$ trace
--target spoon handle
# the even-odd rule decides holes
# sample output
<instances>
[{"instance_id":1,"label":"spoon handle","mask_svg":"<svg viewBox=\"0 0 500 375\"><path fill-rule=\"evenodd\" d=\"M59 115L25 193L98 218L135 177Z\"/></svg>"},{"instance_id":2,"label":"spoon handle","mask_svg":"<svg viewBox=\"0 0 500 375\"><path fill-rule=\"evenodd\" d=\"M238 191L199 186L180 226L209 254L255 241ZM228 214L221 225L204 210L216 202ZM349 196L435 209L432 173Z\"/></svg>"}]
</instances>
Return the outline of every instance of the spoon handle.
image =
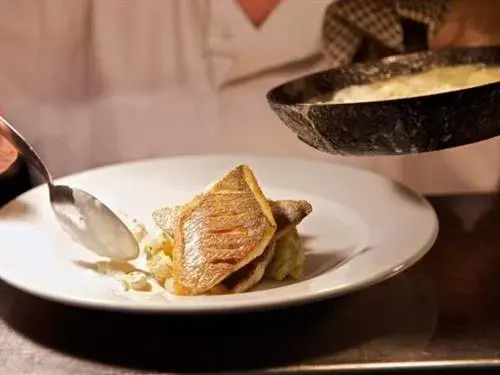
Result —
<instances>
[{"instance_id":1,"label":"spoon handle","mask_svg":"<svg viewBox=\"0 0 500 375\"><path fill-rule=\"evenodd\" d=\"M52 186L52 178L49 172L34 149L19 133L0 113L0 134L8 140L22 155L26 157L27 161L37 169L42 175L45 179L48 184Z\"/></svg>"}]
</instances>

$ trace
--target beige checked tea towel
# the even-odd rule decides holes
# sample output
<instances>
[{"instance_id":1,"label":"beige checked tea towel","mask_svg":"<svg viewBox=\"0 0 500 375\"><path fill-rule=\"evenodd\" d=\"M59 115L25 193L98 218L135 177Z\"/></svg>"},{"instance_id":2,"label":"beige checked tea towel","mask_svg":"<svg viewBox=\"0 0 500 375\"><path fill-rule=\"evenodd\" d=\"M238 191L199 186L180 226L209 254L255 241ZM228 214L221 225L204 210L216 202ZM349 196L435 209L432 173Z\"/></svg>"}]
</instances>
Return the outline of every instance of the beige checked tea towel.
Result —
<instances>
[{"instance_id":1,"label":"beige checked tea towel","mask_svg":"<svg viewBox=\"0 0 500 375\"><path fill-rule=\"evenodd\" d=\"M376 59L397 53L409 52L409 47L406 43L405 32L409 33L404 27L409 23L421 26L426 34L427 43L440 28L449 7L450 0L340 0L331 4L326 11L323 26L323 45L325 54L331 66L338 66L359 60ZM424 49L423 44L419 49Z\"/></svg>"}]
</instances>

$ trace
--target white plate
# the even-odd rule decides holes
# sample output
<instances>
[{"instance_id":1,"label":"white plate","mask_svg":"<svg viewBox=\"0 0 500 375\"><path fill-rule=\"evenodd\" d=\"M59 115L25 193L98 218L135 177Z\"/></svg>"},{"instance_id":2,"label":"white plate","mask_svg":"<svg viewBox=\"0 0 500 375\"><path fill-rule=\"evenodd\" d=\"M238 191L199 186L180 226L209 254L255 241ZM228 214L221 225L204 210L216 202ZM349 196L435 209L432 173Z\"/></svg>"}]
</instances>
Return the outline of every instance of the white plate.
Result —
<instances>
[{"instance_id":1,"label":"white plate","mask_svg":"<svg viewBox=\"0 0 500 375\"><path fill-rule=\"evenodd\" d=\"M344 166L293 159L240 156L191 156L138 162L107 167L64 178L60 181L85 190L97 196L112 208L149 222L152 209L185 202L236 165L246 163L252 167L266 195L272 199L306 199L313 205L313 212L299 225L299 231L306 241L307 256L304 280L299 282L275 283L263 283L257 290L237 295L188 297L160 296L134 299L116 292L115 281L78 265L75 261L94 261L99 259L74 243L62 232L51 211L46 186L33 189L0 210L0 277L13 286L41 297L69 304L98 308L128 311L167 312L206 312L260 309L303 303L345 294L381 281L401 271L419 260L431 247L437 235L438 223L434 210L424 198L393 182L373 173Z\"/></svg>"}]
</instances>

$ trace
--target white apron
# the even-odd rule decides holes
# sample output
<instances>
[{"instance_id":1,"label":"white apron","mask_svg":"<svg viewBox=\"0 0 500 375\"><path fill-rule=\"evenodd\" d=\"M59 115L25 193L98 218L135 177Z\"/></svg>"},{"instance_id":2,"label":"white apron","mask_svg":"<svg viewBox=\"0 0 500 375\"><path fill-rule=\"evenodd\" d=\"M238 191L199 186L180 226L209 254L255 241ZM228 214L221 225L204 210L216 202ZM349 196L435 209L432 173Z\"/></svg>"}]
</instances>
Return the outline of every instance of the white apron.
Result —
<instances>
[{"instance_id":1,"label":"white apron","mask_svg":"<svg viewBox=\"0 0 500 375\"><path fill-rule=\"evenodd\" d=\"M234 0L0 0L0 102L7 116L34 144L57 176L105 164L151 157L185 154L222 153L231 152L298 156L357 165L372 169L403 182L425 193L477 192L496 190L499 174L499 142L495 140L444 152L407 157L345 158L322 154L301 143L279 120L269 108L265 98L267 90L283 81L326 67L321 55L321 25L323 13L330 0L286 0L277 7L259 29L254 28Z\"/></svg>"}]
</instances>

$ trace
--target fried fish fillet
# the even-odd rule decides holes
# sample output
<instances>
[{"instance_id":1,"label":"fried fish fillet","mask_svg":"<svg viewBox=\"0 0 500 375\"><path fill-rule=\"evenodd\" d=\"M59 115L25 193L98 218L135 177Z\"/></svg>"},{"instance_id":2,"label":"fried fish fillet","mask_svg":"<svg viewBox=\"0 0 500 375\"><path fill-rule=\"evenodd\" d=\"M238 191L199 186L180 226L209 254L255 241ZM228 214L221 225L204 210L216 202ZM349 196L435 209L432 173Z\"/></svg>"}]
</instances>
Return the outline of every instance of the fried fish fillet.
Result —
<instances>
[{"instance_id":1,"label":"fried fish fillet","mask_svg":"<svg viewBox=\"0 0 500 375\"><path fill-rule=\"evenodd\" d=\"M273 249L266 249L265 254L261 255L229 277L222 283L226 292L233 292L240 293L250 289L260 281L265 273L260 270L265 270L273 260L275 256L275 244L287 233L301 222L312 210L310 203L306 201L282 200L275 201L269 200L272 213L277 225L276 232L269 246ZM186 207L186 205L170 207L159 209L153 212L153 217L158 226L164 231L166 235L173 239L176 223L181 213ZM160 272L161 280L166 272ZM280 250L280 255L284 252Z\"/></svg>"},{"instance_id":2,"label":"fried fish fillet","mask_svg":"<svg viewBox=\"0 0 500 375\"><path fill-rule=\"evenodd\" d=\"M250 289L261 280L265 270L271 262L275 256L275 245L289 230L299 224L312 210L310 203L306 201L282 200L275 201L269 200L272 213L277 225L275 234L270 244L263 254L230 276L214 288L219 288L227 292L243 292ZM180 206L168 207L160 209L153 212L153 218L156 223L164 232L168 236L172 239L174 238L175 227L182 211L186 209L186 205L178 205ZM196 196L195 200L200 198Z\"/></svg>"},{"instance_id":3,"label":"fried fish fillet","mask_svg":"<svg viewBox=\"0 0 500 375\"><path fill-rule=\"evenodd\" d=\"M185 208L185 205L177 205L179 206L167 207L155 210L152 215L155 222L158 227L169 237L173 240L176 224L179 217L182 212Z\"/></svg>"},{"instance_id":4,"label":"fried fish fillet","mask_svg":"<svg viewBox=\"0 0 500 375\"><path fill-rule=\"evenodd\" d=\"M221 284L229 291L235 293L241 293L250 289L261 281L269 264L270 264L274 256L276 242L272 241L267 247L264 252L264 253L242 268L230 275L227 279L223 280Z\"/></svg>"},{"instance_id":5,"label":"fried fish fillet","mask_svg":"<svg viewBox=\"0 0 500 375\"><path fill-rule=\"evenodd\" d=\"M232 170L202 195L195 198L185 206L176 222L174 234L173 263L173 275L175 292L179 295L192 295L203 294L262 254L265 250L276 232L276 224L270 205L263 194L251 169L247 166L241 165Z\"/></svg>"},{"instance_id":6,"label":"fried fish fillet","mask_svg":"<svg viewBox=\"0 0 500 375\"><path fill-rule=\"evenodd\" d=\"M276 240L280 238L290 229L297 226L304 218L312 212L312 207L309 202L302 200L298 201L290 200L279 200L277 201L270 201L273 216L277 224L277 228L274 239Z\"/></svg>"},{"instance_id":7,"label":"fried fish fillet","mask_svg":"<svg viewBox=\"0 0 500 375\"><path fill-rule=\"evenodd\" d=\"M310 203L306 201L282 200L275 201L269 200L270 207L277 226L275 237L279 238L290 228L297 225L308 215L312 212L312 207ZM167 236L173 239L175 230L176 223L181 213L185 209L186 205L178 205L180 206L168 207L156 210L153 213L153 218L159 228L163 230Z\"/></svg>"},{"instance_id":8,"label":"fried fish fillet","mask_svg":"<svg viewBox=\"0 0 500 375\"><path fill-rule=\"evenodd\" d=\"M266 270L274 261L276 254L277 245L280 244L280 253L284 251L282 244L291 231L298 234L296 227L312 210L311 206L308 202L304 201L282 200L284 201L269 201L277 225L277 229L274 236L265 252L259 257L255 259L250 263L233 274L221 283L229 290L234 293L241 293L251 289L261 281L264 275ZM298 264L296 272L300 274L302 264ZM294 252L295 248L290 250ZM298 237L299 242L301 237Z\"/></svg>"}]
</instances>

